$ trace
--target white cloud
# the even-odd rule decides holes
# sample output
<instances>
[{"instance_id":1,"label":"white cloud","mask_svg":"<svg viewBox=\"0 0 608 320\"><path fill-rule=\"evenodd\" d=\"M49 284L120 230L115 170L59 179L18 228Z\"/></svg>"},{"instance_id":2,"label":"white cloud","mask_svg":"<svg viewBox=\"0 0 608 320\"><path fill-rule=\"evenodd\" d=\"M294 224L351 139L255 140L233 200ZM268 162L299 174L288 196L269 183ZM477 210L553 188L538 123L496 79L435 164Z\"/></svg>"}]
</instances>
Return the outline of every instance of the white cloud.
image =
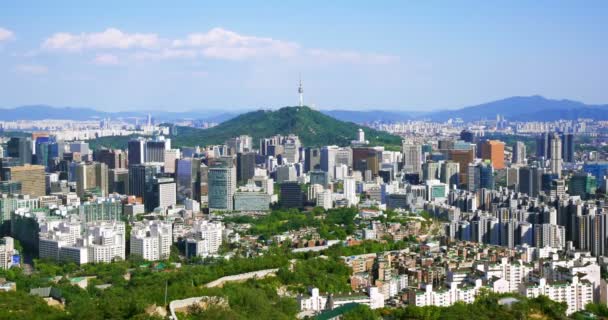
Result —
<instances>
[{"instance_id":1,"label":"white cloud","mask_svg":"<svg viewBox=\"0 0 608 320\"><path fill-rule=\"evenodd\" d=\"M391 64L399 61L399 57L388 55L363 53L354 51L349 51L303 48L298 43L270 38L245 35L218 27L202 33L190 33L183 38L173 39L163 39L154 33L127 33L115 28L109 28L102 32L73 34L69 33L56 33L42 42L42 48L56 51L79 52L87 50L95 52L97 55L93 61L99 64L114 64L118 62L117 51L124 51L129 52L125 57L136 60L158 60L207 58L238 61L242 60L271 58L309 60L320 63L379 64Z\"/></svg>"},{"instance_id":2,"label":"white cloud","mask_svg":"<svg viewBox=\"0 0 608 320\"><path fill-rule=\"evenodd\" d=\"M0 27L0 42L14 39L14 33L10 30Z\"/></svg>"},{"instance_id":3,"label":"white cloud","mask_svg":"<svg viewBox=\"0 0 608 320\"><path fill-rule=\"evenodd\" d=\"M184 47L197 48L201 49L204 56L213 58L233 60L241 60L249 58L272 57L286 58L296 55L300 46L296 43L268 38L242 35L222 28L214 28L205 33L194 33L190 34L184 39L179 39L172 42L173 47Z\"/></svg>"},{"instance_id":4,"label":"white cloud","mask_svg":"<svg viewBox=\"0 0 608 320\"><path fill-rule=\"evenodd\" d=\"M98 54L93 60L95 64L104 65L115 65L119 64L119 59L116 55L108 54Z\"/></svg>"},{"instance_id":5,"label":"white cloud","mask_svg":"<svg viewBox=\"0 0 608 320\"><path fill-rule=\"evenodd\" d=\"M15 70L21 73L32 74L36 75L45 74L48 72L48 68L46 66L40 65L19 65L15 67Z\"/></svg>"},{"instance_id":6,"label":"white cloud","mask_svg":"<svg viewBox=\"0 0 608 320\"><path fill-rule=\"evenodd\" d=\"M104 31L97 33L86 33L74 34L62 32L54 34L43 42L43 48L52 50L73 51L79 51L89 49L130 49L134 48L147 49L153 49L160 45L161 39L155 34L134 33L130 34L114 28L109 28Z\"/></svg>"}]
</instances>

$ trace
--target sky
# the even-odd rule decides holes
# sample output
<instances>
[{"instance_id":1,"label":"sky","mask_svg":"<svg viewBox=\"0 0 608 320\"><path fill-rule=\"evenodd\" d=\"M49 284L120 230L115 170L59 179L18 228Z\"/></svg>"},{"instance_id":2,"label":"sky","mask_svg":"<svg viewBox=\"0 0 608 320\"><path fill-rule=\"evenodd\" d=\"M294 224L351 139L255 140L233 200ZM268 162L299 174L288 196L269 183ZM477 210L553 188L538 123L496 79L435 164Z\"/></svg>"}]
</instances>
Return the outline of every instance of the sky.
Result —
<instances>
[{"instance_id":1,"label":"sky","mask_svg":"<svg viewBox=\"0 0 608 320\"><path fill-rule=\"evenodd\" d=\"M299 78L303 81L305 103L320 109L348 109L423 110L456 108L514 96L541 95L551 98L576 100L592 104L608 104L608 1L602 1L289 1L10 1L0 1L0 108L34 104L87 107L109 111L136 110L198 111L213 110L233 111L260 108L275 108L298 103L297 89Z\"/></svg>"}]
</instances>

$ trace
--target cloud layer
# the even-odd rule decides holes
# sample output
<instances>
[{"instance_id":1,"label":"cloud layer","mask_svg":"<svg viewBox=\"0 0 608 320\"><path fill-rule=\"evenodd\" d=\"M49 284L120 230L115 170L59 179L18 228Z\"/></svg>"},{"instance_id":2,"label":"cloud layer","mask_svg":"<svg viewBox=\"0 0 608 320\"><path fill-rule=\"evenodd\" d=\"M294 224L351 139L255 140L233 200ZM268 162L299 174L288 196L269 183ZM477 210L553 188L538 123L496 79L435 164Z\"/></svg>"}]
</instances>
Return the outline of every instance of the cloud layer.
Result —
<instances>
[{"instance_id":1,"label":"cloud layer","mask_svg":"<svg viewBox=\"0 0 608 320\"><path fill-rule=\"evenodd\" d=\"M88 51L95 52L96 56L93 61L98 64L116 64L121 59L117 55L123 55L138 60L151 60L204 58L237 61L256 59L278 59L307 58L330 63L377 64L386 64L398 61L398 57L387 55L360 53L353 51L340 51L310 48L303 48L299 43L270 38L245 35L218 27L205 32L197 33L191 33L182 38L170 39L163 38L154 33L128 33L115 28L109 28L102 32L73 34L64 32L55 33L43 41L41 47L46 50L58 52L79 52Z\"/></svg>"},{"instance_id":2,"label":"cloud layer","mask_svg":"<svg viewBox=\"0 0 608 320\"><path fill-rule=\"evenodd\" d=\"M14 33L10 30L0 27L0 42L10 40L14 38Z\"/></svg>"}]
</instances>

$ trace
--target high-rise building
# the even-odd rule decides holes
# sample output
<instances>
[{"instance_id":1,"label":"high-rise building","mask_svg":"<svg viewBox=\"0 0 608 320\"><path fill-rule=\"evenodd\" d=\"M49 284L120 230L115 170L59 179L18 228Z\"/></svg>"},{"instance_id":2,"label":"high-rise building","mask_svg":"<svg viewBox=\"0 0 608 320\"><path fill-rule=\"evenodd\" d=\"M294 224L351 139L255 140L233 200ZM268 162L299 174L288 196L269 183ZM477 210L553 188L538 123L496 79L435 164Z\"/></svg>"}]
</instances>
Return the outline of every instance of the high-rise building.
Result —
<instances>
[{"instance_id":1,"label":"high-rise building","mask_svg":"<svg viewBox=\"0 0 608 320\"><path fill-rule=\"evenodd\" d=\"M513 146L512 163L517 164L524 164L526 161L526 147L524 143L520 141L517 141Z\"/></svg>"},{"instance_id":2,"label":"high-rise building","mask_svg":"<svg viewBox=\"0 0 608 320\"><path fill-rule=\"evenodd\" d=\"M348 206L354 206L358 204L359 202L359 197L357 196L356 189L356 182L354 178L352 177L345 177L343 181L343 186L344 198L346 199Z\"/></svg>"},{"instance_id":3,"label":"high-rise building","mask_svg":"<svg viewBox=\"0 0 608 320\"><path fill-rule=\"evenodd\" d=\"M550 150L550 137L551 137L549 133L546 132L537 137L537 157L541 157L546 159L550 158L551 151Z\"/></svg>"},{"instance_id":4,"label":"high-rise building","mask_svg":"<svg viewBox=\"0 0 608 320\"><path fill-rule=\"evenodd\" d=\"M109 175L108 180L108 192L111 193L127 194L129 189L129 169L111 169L107 171Z\"/></svg>"},{"instance_id":5,"label":"high-rise building","mask_svg":"<svg viewBox=\"0 0 608 320\"><path fill-rule=\"evenodd\" d=\"M334 179L334 171L336 156L338 148L337 146L326 146L321 149L320 158L320 166L321 170L329 173L330 179Z\"/></svg>"},{"instance_id":6,"label":"high-rise building","mask_svg":"<svg viewBox=\"0 0 608 320\"><path fill-rule=\"evenodd\" d=\"M458 162L450 161L446 161L441 164L441 171L440 178L441 182L447 184L449 188L453 188L454 186L458 187L459 183L459 176L460 168Z\"/></svg>"},{"instance_id":7,"label":"high-rise building","mask_svg":"<svg viewBox=\"0 0 608 320\"><path fill-rule=\"evenodd\" d=\"M133 139L128 142L128 166L145 163L145 140L141 138Z\"/></svg>"},{"instance_id":8,"label":"high-rise building","mask_svg":"<svg viewBox=\"0 0 608 320\"><path fill-rule=\"evenodd\" d=\"M222 162L213 163L209 168L208 177L208 206L210 211L219 211L226 210L230 211L234 209L233 202L233 197L236 190L236 169L232 162Z\"/></svg>"},{"instance_id":9,"label":"high-rise building","mask_svg":"<svg viewBox=\"0 0 608 320\"><path fill-rule=\"evenodd\" d=\"M481 146L481 158L485 160L490 160L493 167L497 170L504 169L504 143L500 141L496 140L486 140Z\"/></svg>"},{"instance_id":10,"label":"high-rise building","mask_svg":"<svg viewBox=\"0 0 608 320\"><path fill-rule=\"evenodd\" d=\"M413 143L408 141L404 141L402 146L403 158L403 168L406 173L417 173L421 174L422 172L421 166L422 162L422 148L420 144Z\"/></svg>"},{"instance_id":11,"label":"high-rise building","mask_svg":"<svg viewBox=\"0 0 608 320\"><path fill-rule=\"evenodd\" d=\"M475 192L479 189L494 189L494 172L491 163L485 162L481 162L476 164L470 164L468 167L467 190Z\"/></svg>"},{"instance_id":12,"label":"high-rise building","mask_svg":"<svg viewBox=\"0 0 608 320\"><path fill-rule=\"evenodd\" d=\"M519 192L524 193L532 197L536 197L539 195L541 188L542 176L543 170L542 170L536 166L526 166L519 169Z\"/></svg>"},{"instance_id":13,"label":"high-rise building","mask_svg":"<svg viewBox=\"0 0 608 320\"><path fill-rule=\"evenodd\" d=\"M145 201L145 197L146 191L153 188L153 181L155 177L160 171L158 165L148 164L136 164L134 165L130 165L129 172L129 194L133 195L140 198Z\"/></svg>"},{"instance_id":14,"label":"high-rise building","mask_svg":"<svg viewBox=\"0 0 608 320\"><path fill-rule=\"evenodd\" d=\"M35 197L38 197L46 195L45 177L45 167L38 165L28 165L19 166L3 167L1 173L3 181L12 181L21 183L21 187L22 193Z\"/></svg>"},{"instance_id":15,"label":"high-rise building","mask_svg":"<svg viewBox=\"0 0 608 320\"><path fill-rule=\"evenodd\" d=\"M170 139L166 139L162 136L159 136L145 142L144 157L144 162L157 162L164 163L165 151L171 149L171 143Z\"/></svg>"},{"instance_id":16,"label":"high-rise building","mask_svg":"<svg viewBox=\"0 0 608 320\"><path fill-rule=\"evenodd\" d=\"M7 156L13 158L18 159L20 165L28 164L32 164L32 156L33 152L32 147L32 142L31 138L27 137L12 137L7 143Z\"/></svg>"},{"instance_id":17,"label":"high-rise building","mask_svg":"<svg viewBox=\"0 0 608 320\"><path fill-rule=\"evenodd\" d=\"M256 158L257 154L253 152L246 152L242 153L240 151L237 155L237 181L242 184L246 183L250 179L255 175L256 162Z\"/></svg>"},{"instance_id":18,"label":"high-rise building","mask_svg":"<svg viewBox=\"0 0 608 320\"><path fill-rule=\"evenodd\" d=\"M321 169L320 163L321 161L321 149L317 148L306 147L304 153L304 172L307 172Z\"/></svg>"},{"instance_id":19,"label":"high-rise building","mask_svg":"<svg viewBox=\"0 0 608 320\"><path fill-rule=\"evenodd\" d=\"M587 199L591 196L595 194L597 185L596 180L594 176L588 173L576 173L569 179L569 187L568 194L576 196L580 196L584 199Z\"/></svg>"},{"instance_id":20,"label":"high-rise building","mask_svg":"<svg viewBox=\"0 0 608 320\"><path fill-rule=\"evenodd\" d=\"M180 157L180 150L178 149L169 149L164 151L164 173L168 173L171 174L175 173L175 168L176 160L181 158Z\"/></svg>"},{"instance_id":21,"label":"high-rise building","mask_svg":"<svg viewBox=\"0 0 608 320\"><path fill-rule=\"evenodd\" d=\"M108 168L105 163L93 162L81 163L77 165L75 169L77 190L78 196L82 198L87 191L102 197L108 195Z\"/></svg>"},{"instance_id":22,"label":"high-rise building","mask_svg":"<svg viewBox=\"0 0 608 320\"><path fill-rule=\"evenodd\" d=\"M473 149L462 150L461 149L448 150L448 158L453 161L458 163L460 168L459 177L459 182L463 183L467 181L468 168L469 164L473 162L475 157L475 153Z\"/></svg>"},{"instance_id":23,"label":"high-rise building","mask_svg":"<svg viewBox=\"0 0 608 320\"><path fill-rule=\"evenodd\" d=\"M423 164L422 170L423 172L423 181L430 180L437 180L440 178L441 172L441 163L432 161L428 161Z\"/></svg>"},{"instance_id":24,"label":"high-rise building","mask_svg":"<svg viewBox=\"0 0 608 320\"><path fill-rule=\"evenodd\" d=\"M359 171L363 174L370 173L372 177L376 177L380 168L381 159L383 150L371 147L356 147L352 149L352 162L353 170Z\"/></svg>"},{"instance_id":25,"label":"high-rise building","mask_svg":"<svg viewBox=\"0 0 608 320\"><path fill-rule=\"evenodd\" d=\"M550 168L553 174L557 174L558 178L562 177L561 176L562 166L562 143L561 139L557 133L553 133L550 140L550 164L551 164Z\"/></svg>"},{"instance_id":26,"label":"high-rise building","mask_svg":"<svg viewBox=\"0 0 608 320\"><path fill-rule=\"evenodd\" d=\"M165 209L176 205L176 185L173 178L165 177L154 177L152 181L152 188L147 188L144 201L146 211L150 212L159 207Z\"/></svg>"},{"instance_id":27,"label":"high-rise building","mask_svg":"<svg viewBox=\"0 0 608 320\"><path fill-rule=\"evenodd\" d=\"M300 186L297 182L283 182L280 186L280 202L282 207L287 208L301 208L303 205L304 195L302 190Z\"/></svg>"},{"instance_id":28,"label":"high-rise building","mask_svg":"<svg viewBox=\"0 0 608 320\"><path fill-rule=\"evenodd\" d=\"M181 204L187 199L192 199L196 201L200 201L201 193L201 160L196 158L184 158L176 160L175 171L177 190L177 202Z\"/></svg>"},{"instance_id":29,"label":"high-rise building","mask_svg":"<svg viewBox=\"0 0 608 320\"><path fill-rule=\"evenodd\" d=\"M119 169L126 168L126 154L122 150L106 149L101 149L94 151L93 156L94 160L98 162L103 163L107 165L108 169Z\"/></svg>"},{"instance_id":30,"label":"high-rise building","mask_svg":"<svg viewBox=\"0 0 608 320\"><path fill-rule=\"evenodd\" d=\"M575 162L575 158L574 135L572 134L562 134L561 138L562 140L562 159L564 162L571 163Z\"/></svg>"}]
</instances>

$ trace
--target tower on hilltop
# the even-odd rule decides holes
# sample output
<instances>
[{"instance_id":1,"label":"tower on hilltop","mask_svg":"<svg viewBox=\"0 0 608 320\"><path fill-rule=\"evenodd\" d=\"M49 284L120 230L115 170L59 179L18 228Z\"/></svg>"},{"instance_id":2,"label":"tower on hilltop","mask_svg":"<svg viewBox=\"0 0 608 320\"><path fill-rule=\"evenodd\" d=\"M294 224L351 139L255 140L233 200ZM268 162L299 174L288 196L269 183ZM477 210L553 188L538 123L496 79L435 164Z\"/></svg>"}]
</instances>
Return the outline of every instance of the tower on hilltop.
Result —
<instances>
[{"instance_id":1,"label":"tower on hilltop","mask_svg":"<svg viewBox=\"0 0 608 320\"><path fill-rule=\"evenodd\" d=\"M298 91L299 95L299 105L301 108L304 104L303 103L303 89L301 77L300 75Z\"/></svg>"}]
</instances>

